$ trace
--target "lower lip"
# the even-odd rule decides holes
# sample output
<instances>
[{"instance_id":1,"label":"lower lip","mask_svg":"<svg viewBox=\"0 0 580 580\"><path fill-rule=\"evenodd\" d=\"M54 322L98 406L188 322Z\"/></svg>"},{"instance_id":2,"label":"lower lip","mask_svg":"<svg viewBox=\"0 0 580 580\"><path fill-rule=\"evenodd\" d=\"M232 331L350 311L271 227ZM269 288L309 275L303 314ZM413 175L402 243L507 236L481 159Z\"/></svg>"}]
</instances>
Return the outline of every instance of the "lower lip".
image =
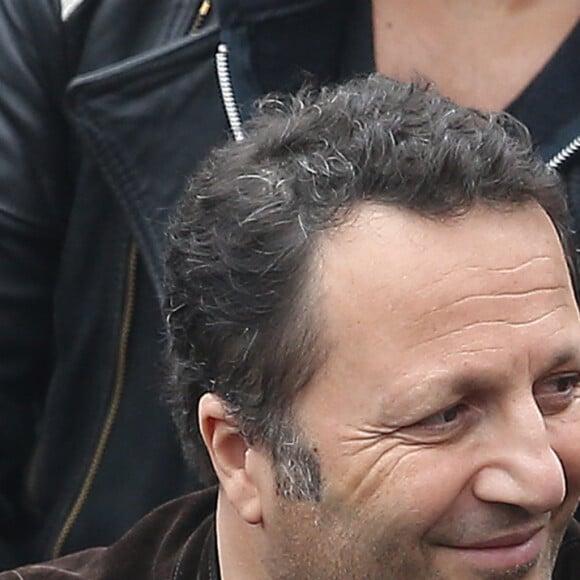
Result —
<instances>
[{"instance_id":1,"label":"lower lip","mask_svg":"<svg viewBox=\"0 0 580 580\"><path fill-rule=\"evenodd\" d=\"M547 530L543 528L522 544L508 546L488 548L453 548L465 560L472 566L479 568L494 569L498 570L528 565L537 560L547 541Z\"/></svg>"}]
</instances>

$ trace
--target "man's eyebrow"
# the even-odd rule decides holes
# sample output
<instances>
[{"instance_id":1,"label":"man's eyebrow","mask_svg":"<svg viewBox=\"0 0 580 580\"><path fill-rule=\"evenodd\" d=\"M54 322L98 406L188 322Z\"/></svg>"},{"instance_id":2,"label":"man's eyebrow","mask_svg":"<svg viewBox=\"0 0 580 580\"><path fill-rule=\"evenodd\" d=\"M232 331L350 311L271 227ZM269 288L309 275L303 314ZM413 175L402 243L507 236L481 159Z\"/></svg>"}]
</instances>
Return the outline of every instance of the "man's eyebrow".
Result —
<instances>
[{"instance_id":1,"label":"man's eyebrow","mask_svg":"<svg viewBox=\"0 0 580 580\"><path fill-rule=\"evenodd\" d=\"M450 374L447 376L433 376L422 382L417 384L416 392L420 393L424 393L429 390L438 391L442 398L447 393L458 393L493 388L499 383L499 375L494 374L493 370L488 368L487 373L477 369L468 369L456 374ZM542 370L542 374L546 374L556 370L570 363L578 363L580 371L580 342L577 344L567 346L555 352L552 357L547 357L546 362Z\"/></svg>"},{"instance_id":2,"label":"man's eyebrow","mask_svg":"<svg viewBox=\"0 0 580 580\"><path fill-rule=\"evenodd\" d=\"M580 343L578 344L567 348L560 351L552 358L548 367L549 370L558 368L567 364L573 361L577 361L580 362Z\"/></svg>"}]
</instances>

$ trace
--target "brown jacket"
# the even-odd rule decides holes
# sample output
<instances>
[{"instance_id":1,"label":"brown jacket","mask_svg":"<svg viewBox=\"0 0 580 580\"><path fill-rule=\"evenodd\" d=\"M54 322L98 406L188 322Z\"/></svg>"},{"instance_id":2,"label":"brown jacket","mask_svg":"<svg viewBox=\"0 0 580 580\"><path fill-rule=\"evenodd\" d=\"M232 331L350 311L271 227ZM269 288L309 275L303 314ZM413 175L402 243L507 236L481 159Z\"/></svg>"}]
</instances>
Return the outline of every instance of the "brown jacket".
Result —
<instances>
[{"instance_id":1,"label":"brown jacket","mask_svg":"<svg viewBox=\"0 0 580 580\"><path fill-rule=\"evenodd\" d=\"M220 576L217 561L214 518L217 495L216 487L185 496L167 503L153 511L140 521L119 541L107 548L94 548L75 553L46 563L23 567L16 570L0 573L0 580L219 580Z\"/></svg>"},{"instance_id":2,"label":"brown jacket","mask_svg":"<svg viewBox=\"0 0 580 580\"><path fill-rule=\"evenodd\" d=\"M221 580L217 557L214 515L217 497L217 488L210 489L185 496L164 505L149 514L119 541L108 548L95 548L76 553L48 563L29 566L0 574L0 580ZM561 547L553 576L554 580L580 580L580 525L574 520L569 527Z\"/></svg>"}]
</instances>

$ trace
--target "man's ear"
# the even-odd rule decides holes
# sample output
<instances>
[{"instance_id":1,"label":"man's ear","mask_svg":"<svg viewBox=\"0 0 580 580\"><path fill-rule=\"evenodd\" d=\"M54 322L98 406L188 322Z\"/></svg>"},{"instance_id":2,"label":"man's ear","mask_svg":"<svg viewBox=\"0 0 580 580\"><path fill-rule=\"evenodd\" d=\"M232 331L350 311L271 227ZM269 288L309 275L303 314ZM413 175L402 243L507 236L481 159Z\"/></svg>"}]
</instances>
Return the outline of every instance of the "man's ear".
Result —
<instances>
[{"instance_id":1,"label":"man's ear","mask_svg":"<svg viewBox=\"0 0 580 580\"><path fill-rule=\"evenodd\" d=\"M243 520L250 524L256 524L262 522L262 499L260 493L260 474L256 472L256 467L261 462L256 462L254 455L259 453L250 447L240 432L233 419L226 411L225 405L220 397L212 393L205 393L199 401L198 414L199 425L203 439L222 489L231 504Z\"/></svg>"}]
</instances>

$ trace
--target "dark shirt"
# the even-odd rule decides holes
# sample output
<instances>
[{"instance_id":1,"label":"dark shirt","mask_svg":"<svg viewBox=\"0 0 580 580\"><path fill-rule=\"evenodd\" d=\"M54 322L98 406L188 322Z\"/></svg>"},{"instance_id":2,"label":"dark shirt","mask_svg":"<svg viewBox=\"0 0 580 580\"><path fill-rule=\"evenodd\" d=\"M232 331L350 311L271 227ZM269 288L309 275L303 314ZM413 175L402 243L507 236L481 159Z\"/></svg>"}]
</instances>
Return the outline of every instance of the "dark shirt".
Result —
<instances>
[{"instance_id":1,"label":"dark shirt","mask_svg":"<svg viewBox=\"0 0 580 580\"><path fill-rule=\"evenodd\" d=\"M580 22L559 48L552 58L520 96L509 106L507 110L528 126L536 144L548 144L554 141L558 132L563 129L570 120L575 119L578 114L578 107L580 91Z\"/></svg>"}]
</instances>

